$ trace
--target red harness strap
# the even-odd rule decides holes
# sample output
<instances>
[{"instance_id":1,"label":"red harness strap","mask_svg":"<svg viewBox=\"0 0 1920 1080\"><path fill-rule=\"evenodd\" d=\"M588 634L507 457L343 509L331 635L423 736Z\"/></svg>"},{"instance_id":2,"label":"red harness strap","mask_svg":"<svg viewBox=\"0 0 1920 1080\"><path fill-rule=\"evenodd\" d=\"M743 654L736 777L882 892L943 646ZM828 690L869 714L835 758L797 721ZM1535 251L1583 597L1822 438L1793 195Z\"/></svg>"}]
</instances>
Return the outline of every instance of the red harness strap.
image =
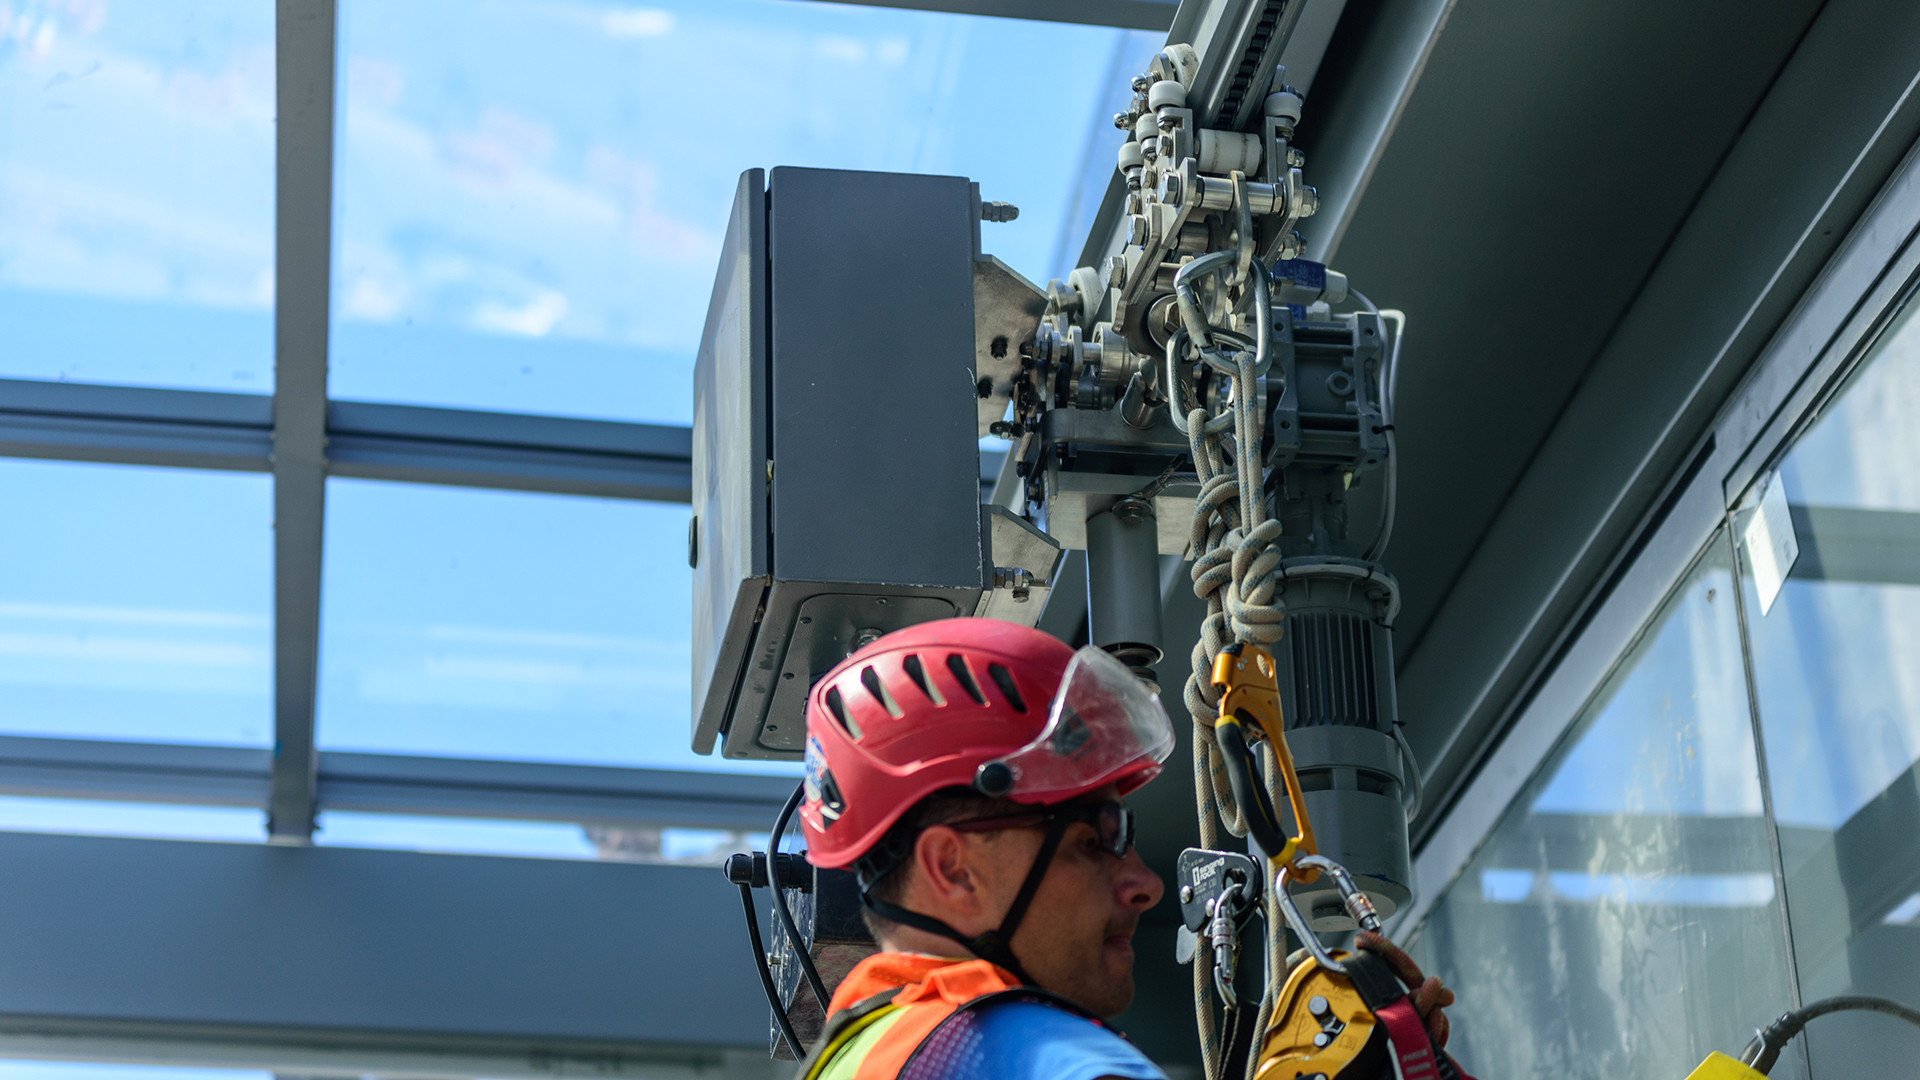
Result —
<instances>
[{"instance_id":1,"label":"red harness strap","mask_svg":"<svg viewBox=\"0 0 1920 1080\"><path fill-rule=\"evenodd\" d=\"M1425 1026L1408 998L1404 997L1374 1012L1386 1030L1390 1041L1397 1080L1474 1080L1433 1045Z\"/></svg>"}]
</instances>

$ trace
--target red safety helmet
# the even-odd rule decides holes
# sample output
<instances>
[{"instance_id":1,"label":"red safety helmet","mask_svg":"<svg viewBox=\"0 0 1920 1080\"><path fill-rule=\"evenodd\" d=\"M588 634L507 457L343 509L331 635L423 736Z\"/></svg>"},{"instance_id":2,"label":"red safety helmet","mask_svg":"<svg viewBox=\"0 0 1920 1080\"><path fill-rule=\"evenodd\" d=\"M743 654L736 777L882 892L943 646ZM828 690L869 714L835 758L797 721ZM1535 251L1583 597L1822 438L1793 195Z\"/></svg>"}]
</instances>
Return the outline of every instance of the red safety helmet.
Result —
<instances>
[{"instance_id":1,"label":"red safety helmet","mask_svg":"<svg viewBox=\"0 0 1920 1080\"><path fill-rule=\"evenodd\" d=\"M808 700L805 795L799 811L812 864L828 868L848 867L869 852L910 807L935 792L958 786L1035 805L1057 804L1112 783L1128 793L1157 775L1175 740L1161 700L1112 655L1091 646L1077 651L1042 631L993 619L955 618L924 623L888 634L853 653L817 683Z\"/></svg>"}]
</instances>

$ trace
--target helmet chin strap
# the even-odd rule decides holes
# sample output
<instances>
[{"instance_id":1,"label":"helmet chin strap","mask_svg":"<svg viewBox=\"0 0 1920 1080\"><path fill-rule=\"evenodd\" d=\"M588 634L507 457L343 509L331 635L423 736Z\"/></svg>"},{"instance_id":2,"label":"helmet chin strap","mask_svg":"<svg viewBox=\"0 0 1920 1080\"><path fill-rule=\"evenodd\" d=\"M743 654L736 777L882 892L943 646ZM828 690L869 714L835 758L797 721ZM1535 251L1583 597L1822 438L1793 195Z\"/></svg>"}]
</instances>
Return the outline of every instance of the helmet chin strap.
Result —
<instances>
[{"instance_id":1,"label":"helmet chin strap","mask_svg":"<svg viewBox=\"0 0 1920 1080\"><path fill-rule=\"evenodd\" d=\"M940 919L908 910L874 896L863 888L861 895L863 905L884 919L950 939L960 944L975 956L1000 966L1014 975L1024 984L1033 985L1033 981L1010 948L1010 943L1049 867L1069 822L1058 820L1049 823L1041 846L1020 888L999 927L974 936L965 935Z\"/></svg>"}]
</instances>

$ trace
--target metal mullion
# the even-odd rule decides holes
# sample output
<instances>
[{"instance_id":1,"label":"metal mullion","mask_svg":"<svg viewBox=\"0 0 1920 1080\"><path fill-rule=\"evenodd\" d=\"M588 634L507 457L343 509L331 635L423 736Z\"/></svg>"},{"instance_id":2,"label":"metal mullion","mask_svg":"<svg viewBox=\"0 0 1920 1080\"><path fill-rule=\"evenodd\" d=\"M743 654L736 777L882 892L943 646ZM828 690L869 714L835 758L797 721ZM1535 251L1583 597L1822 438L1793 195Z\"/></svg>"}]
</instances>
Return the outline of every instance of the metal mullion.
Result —
<instances>
[{"instance_id":1,"label":"metal mullion","mask_svg":"<svg viewBox=\"0 0 1920 1080\"><path fill-rule=\"evenodd\" d=\"M1803 1004L1802 993L1783 856L1775 810L1762 719L1756 663L1743 584L1744 568L1736 522L1739 515L1731 508L1725 512L1723 530L1729 556L1735 612L1753 748L1762 805L1761 810L1775 894L1774 909L1784 949L1789 1008L1798 1010ZM1804 1075L1812 1076L1806 1038L1797 1040Z\"/></svg>"},{"instance_id":2,"label":"metal mullion","mask_svg":"<svg viewBox=\"0 0 1920 1080\"><path fill-rule=\"evenodd\" d=\"M314 823L317 761L314 734L325 491L326 399L332 208L336 7L334 0L276 0L276 269L273 461L274 487L274 746L268 810L269 838L277 843L309 843Z\"/></svg>"}]
</instances>

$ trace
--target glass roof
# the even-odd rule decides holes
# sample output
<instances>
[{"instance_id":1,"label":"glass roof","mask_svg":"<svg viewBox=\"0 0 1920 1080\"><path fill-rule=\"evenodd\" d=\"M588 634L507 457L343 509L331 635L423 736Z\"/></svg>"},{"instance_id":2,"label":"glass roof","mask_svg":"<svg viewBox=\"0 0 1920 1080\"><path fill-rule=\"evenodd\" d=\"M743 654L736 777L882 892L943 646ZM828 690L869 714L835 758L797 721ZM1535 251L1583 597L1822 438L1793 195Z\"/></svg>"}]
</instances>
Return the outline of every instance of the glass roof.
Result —
<instances>
[{"instance_id":1,"label":"glass roof","mask_svg":"<svg viewBox=\"0 0 1920 1080\"><path fill-rule=\"evenodd\" d=\"M322 749L626 766L767 771L798 775L795 764L731 762L690 750L691 668L688 608L692 577L685 558L689 510L684 506L569 496L335 479L328 483L317 740Z\"/></svg>"},{"instance_id":2,"label":"glass roof","mask_svg":"<svg viewBox=\"0 0 1920 1080\"><path fill-rule=\"evenodd\" d=\"M265 747L271 735L271 488L265 475L0 458L0 692L0 733Z\"/></svg>"},{"instance_id":3,"label":"glass roof","mask_svg":"<svg viewBox=\"0 0 1920 1080\"><path fill-rule=\"evenodd\" d=\"M1116 29L788 0L664 0L644 6L564 0L347 0L341 6L341 70L331 394L341 398L683 423L690 419L690 376L737 177L745 168L793 165L965 175L980 182L983 197L1019 205L1017 222L986 226L985 248L1038 282L1065 272L1094 209L1076 182L1089 156L1089 123L1104 129L1099 184L1111 169L1113 72L1144 61L1161 37Z\"/></svg>"},{"instance_id":4,"label":"glass roof","mask_svg":"<svg viewBox=\"0 0 1920 1080\"><path fill-rule=\"evenodd\" d=\"M207 0L69 0L63 3L0 2L0 323L7 327L0 376L260 392L272 390L274 28L272 3Z\"/></svg>"}]
</instances>

